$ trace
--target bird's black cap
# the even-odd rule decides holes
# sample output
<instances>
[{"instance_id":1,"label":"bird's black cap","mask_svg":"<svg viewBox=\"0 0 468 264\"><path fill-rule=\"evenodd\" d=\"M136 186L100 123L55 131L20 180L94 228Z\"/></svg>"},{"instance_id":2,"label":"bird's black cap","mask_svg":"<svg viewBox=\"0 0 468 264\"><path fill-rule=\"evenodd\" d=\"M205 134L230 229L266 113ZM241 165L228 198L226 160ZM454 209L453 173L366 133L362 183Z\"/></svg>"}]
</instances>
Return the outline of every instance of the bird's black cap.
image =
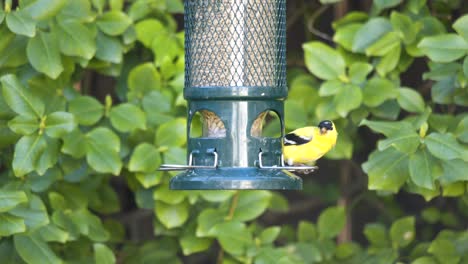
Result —
<instances>
[{"instance_id":1,"label":"bird's black cap","mask_svg":"<svg viewBox=\"0 0 468 264\"><path fill-rule=\"evenodd\" d=\"M333 127L333 123L329 120L324 120L320 122L318 126L320 129L325 128L328 130L332 130L334 129Z\"/></svg>"}]
</instances>

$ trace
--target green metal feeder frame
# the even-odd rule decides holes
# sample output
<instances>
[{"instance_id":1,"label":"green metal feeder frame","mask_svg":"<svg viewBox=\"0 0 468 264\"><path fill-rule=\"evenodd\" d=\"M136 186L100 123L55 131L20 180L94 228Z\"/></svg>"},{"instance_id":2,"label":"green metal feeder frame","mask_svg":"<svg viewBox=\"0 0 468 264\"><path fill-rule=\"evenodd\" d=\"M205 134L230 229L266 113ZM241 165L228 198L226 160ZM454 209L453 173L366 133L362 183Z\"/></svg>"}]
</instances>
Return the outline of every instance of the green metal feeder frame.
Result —
<instances>
[{"instance_id":1,"label":"green metal feeder frame","mask_svg":"<svg viewBox=\"0 0 468 264\"><path fill-rule=\"evenodd\" d=\"M316 167L285 167L282 156L281 138L262 137L262 124L266 114L272 111L278 115L281 126L281 135L284 136L284 100L287 95L286 72L286 0L185 0L185 44L186 60L184 96L188 103L188 121L187 128L188 146L187 165L162 165L161 170L183 170L169 182L172 189L302 189L302 180L288 171L301 170L313 171ZM202 116L203 130L202 137L191 137L191 124L197 112Z\"/></svg>"}]
</instances>

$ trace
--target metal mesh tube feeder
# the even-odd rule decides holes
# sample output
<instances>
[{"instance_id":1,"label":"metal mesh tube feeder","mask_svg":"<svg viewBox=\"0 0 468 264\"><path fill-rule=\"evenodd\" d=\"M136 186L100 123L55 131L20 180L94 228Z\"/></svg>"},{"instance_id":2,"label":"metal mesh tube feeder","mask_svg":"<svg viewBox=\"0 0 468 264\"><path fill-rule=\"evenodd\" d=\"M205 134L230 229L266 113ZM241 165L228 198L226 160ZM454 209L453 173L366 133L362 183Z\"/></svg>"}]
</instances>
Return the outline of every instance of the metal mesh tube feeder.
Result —
<instances>
[{"instance_id":1,"label":"metal mesh tube feeder","mask_svg":"<svg viewBox=\"0 0 468 264\"><path fill-rule=\"evenodd\" d=\"M188 139L187 165L162 165L161 170L183 170L170 181L170 189L302 189L302 180L287 170L314 170L316 167L285 167L282 156L281 138L262 137L262 126L265 116L272 111L278 115L281 126L281 135L284 136L284 100L287 96L286 73L286 0L185 0L185 53L186 59L184 96L188 103L187 135ZM203 128L202 137L191 137L191 125L197 112L202 116Z\"/></svg>"}]
</instances>

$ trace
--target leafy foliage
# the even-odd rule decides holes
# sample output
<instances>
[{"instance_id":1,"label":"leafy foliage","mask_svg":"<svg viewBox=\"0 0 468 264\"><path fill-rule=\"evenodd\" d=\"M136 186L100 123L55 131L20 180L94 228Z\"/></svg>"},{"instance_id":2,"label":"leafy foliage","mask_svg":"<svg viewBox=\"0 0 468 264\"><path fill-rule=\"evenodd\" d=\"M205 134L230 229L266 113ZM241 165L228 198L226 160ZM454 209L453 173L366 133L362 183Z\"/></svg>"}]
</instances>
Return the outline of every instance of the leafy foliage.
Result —
<instances>
[{"instance_id":1,"label":"leafy foliage","mask_svg":"<svg viewBox=\"0 0 468 264\"><path fill-rule=\"evenodd\" d=\"M318 215L315 222L303 220L294 227L287 225L265 226L258 218L273 212L280 214L289 211L288 202L282 194L268 191L169 191L168 182L173 174L156 170L161 163L185 163L186 107L182 94L184 75L183 34L174 16L183 12L182 0L153 1L93 0L22 0L13 9L10 1L5 1L0 13L0 141L2 170L0 176L0 257L7 263L160 263L182 263L184 257L197 253L211 257L217 252L224 263L390 263L401 261L416 263L463 263L468 261L468 232L447 229L460 226L452 212L430 207L422 211L420 217L408 216L399 210L384 221L366 224L362 232L369 246L350 241L335 243L351 218L352 206L330 206ZM439 8L420 0L375 0L370 13L350 12L333 23L333 46L314 39L303 44L305 68L291 70L289 98L286 102L286 126L288 130L324 119L334 119L340 134L337 146L326 156L332 160L353 160L359 154L365 153L367 160L360 166L368 178L368 188L386 195L404 190L422 196L428 201L437 197L457 197L462 211L468 208L467 190L468 182L468 116L463 111L468 105L468 15L462 15L453 21L432 14L458 8L456 1L448 1L454 6ZM135 244L126 237L122 221L114 221L115 213L122 212L121 203L112 183L118 178L131 192L138 207L151 214L154 228L152 240ZM97 86L91 89L86 80L90 72L114 78L116 91L102 97ZM427 65L427 70L421 77L426 85L411 87L402 81L402 77L417 60ZM417 228L424 223L441 225L445 228L433 237L424 237ZM369 145L363 132L374 133L380 137L375 147ZM336 4L340 0L320 0L324 4ZM327 206L335 199L322 195Z\"/></svg>"}]
</instances>

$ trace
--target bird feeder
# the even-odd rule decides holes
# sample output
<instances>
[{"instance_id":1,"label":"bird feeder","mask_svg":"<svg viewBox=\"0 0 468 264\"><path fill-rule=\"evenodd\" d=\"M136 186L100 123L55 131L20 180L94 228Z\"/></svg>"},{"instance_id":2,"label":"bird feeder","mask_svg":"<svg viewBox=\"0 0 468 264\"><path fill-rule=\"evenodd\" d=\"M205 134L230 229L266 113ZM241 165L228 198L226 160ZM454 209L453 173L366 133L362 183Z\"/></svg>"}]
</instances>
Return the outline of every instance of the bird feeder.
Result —
<instances>
[{"instance_id":1,"label":"bird feeder","mask_svg":"<svg viewBox=\"0 0 468 264\"><path fill-rule=\"evenodd\" d=\"M287 95L286 68L286 0L185 0L185 53L186 59L184 96L188 103L187 134L188 140L187 165L162 165L160 170L179 170L184 171L171 179L170 189L302 189L302 180L287 170L307 169L312 170L316 167L285 167L282 157L281 138L262 137L262 124L267 113L273 112L278 115L281 126L281 136L284 136L284 100ZM192 137L190 129L197 112L202 117L203 129L201 137Z\"/></svg>"}]
</instances>

